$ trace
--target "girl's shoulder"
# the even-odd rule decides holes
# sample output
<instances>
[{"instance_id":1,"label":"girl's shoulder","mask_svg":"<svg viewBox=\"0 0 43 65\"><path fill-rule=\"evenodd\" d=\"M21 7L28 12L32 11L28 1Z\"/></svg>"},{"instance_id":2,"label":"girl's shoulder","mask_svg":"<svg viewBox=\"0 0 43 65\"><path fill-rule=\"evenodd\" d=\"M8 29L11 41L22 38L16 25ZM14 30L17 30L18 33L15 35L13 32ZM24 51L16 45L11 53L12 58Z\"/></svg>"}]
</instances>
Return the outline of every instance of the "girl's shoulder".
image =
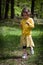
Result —
<instances>
[{"instance_id":1,"label":"girl's shoulder","mask_svg":"<svg viewBox=\"0 0 43 65\"><path fill-rule=\"evenodd\" d=\"M29 18L27 21L31 23L35 23L34 22L33 18Z\"/></svg>"},{"instance_id":2,"label":"girl's shoulder","mask_svg":"<svg viewBox=\"0 0 43 65\"><path fill-rule=\"evenodd\" d=\"M33 20L33 18L28 18L28 20Z\"/></svg>"},{"instance_id":3,"label":"girl's shoulder","mask_svg":"<svg viewBox=\"0 0 43 65\"><path fill-rule=\"evenodd\" d=\"M33 18L29 18L28 21L34 21Z\"/></svg>"}]
</instances>

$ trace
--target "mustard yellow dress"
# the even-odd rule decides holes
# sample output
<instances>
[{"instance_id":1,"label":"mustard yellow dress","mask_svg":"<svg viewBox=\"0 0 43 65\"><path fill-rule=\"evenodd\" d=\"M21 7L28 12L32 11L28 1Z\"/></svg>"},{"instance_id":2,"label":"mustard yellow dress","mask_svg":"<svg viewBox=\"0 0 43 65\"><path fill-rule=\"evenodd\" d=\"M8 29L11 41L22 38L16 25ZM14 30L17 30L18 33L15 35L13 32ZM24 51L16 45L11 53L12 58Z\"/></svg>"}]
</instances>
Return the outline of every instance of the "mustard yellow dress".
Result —
<instances>
[{"instance_id":1,"label":"mustard yellow dress","mask_svg":"<svg viewBox=\"0 0 43 65\"><path fill-rule=\"evenodd\" d=\"M34 27L34 22L32 18L27 18L29 19L22 19L20 23L21 25L22 33L20 41L21 46L25 46L29 47L33 46L34 47L35 46L34 43L32 39L31 32Z\"/></svg>"}]
</instances>

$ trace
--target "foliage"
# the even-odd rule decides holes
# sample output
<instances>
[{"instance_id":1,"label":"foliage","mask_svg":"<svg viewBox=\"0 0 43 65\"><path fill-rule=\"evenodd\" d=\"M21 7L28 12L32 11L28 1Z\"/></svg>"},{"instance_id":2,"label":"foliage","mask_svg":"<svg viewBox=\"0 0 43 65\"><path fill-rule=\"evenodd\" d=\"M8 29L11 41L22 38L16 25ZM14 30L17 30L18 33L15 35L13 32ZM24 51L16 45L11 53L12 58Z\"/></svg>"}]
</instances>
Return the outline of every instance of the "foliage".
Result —
<instances>
[{"instance_id":1,"label":"foliage","mask_svg":"<svg viewBox=\"0 0 43 65\"><path fill-rule=\"evenodd\" d=\"M15 9L15 13L16 15L19 14L20 16L21 9L25 6L27 6L31 11L31 0L15 0L14 9ZM34 7L34 13L38 15L36 16L39 18L43 18L43 7L42 3L43 5L43 0L35 0L35 7L34 5L35 9ZM2 16L4 17L5 12L5 8L6 4L5 6L6 0L2 0ZM11 13L11 4L9 2L9 14L8 14L10 17Z\"/></svg>"},{"instance_id":2,"label":"foliage","mask_svg":"<svg viewBox=\"0 0 43 65\"><path fill-rule=\"evenodd\" d=\"M42 13L43 9L42 7L43 7L42 3L43 5L43 0L35 0L35 11L38 15L39 18L43 18L43 11Z\"/></svg>"}]
</instances>

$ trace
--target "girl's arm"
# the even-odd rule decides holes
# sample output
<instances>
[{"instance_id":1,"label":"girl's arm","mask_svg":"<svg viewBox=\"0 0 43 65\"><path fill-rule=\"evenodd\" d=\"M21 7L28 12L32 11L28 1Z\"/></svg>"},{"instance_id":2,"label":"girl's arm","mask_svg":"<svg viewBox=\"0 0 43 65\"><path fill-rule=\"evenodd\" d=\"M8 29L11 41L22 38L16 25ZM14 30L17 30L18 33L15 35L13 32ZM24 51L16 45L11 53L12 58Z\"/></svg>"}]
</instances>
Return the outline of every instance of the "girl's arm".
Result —
<instances>
[{"instance_id":1,"label":"girl's arm","mask_svg":"<svg viewBox=\"0 0 43 65\"><path fill-rule=\"evenodd\" d=\"M34 28L34 22L32 18L29 18L31 19L27 22L26 23L29 27Z\"/></svg>"}]
</instances>

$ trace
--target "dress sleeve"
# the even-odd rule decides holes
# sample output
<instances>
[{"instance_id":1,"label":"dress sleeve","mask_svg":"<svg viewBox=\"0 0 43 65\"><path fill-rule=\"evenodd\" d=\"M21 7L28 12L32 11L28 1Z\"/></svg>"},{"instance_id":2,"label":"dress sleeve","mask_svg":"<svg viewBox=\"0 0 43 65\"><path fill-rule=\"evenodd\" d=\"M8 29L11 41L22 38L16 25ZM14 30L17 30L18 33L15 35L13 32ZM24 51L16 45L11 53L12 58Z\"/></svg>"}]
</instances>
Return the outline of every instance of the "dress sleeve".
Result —
<instances>
[{"instance_id":1,"label":"dress sleeve","mask_svg":"<svg viewBox=\"0 0 43 65\"><path fill-rule=\"evenodd\" d=\"M31 17L28 22L29 26L29 27L34 28L34 21Z\"/></svg>"}]
</instances>

